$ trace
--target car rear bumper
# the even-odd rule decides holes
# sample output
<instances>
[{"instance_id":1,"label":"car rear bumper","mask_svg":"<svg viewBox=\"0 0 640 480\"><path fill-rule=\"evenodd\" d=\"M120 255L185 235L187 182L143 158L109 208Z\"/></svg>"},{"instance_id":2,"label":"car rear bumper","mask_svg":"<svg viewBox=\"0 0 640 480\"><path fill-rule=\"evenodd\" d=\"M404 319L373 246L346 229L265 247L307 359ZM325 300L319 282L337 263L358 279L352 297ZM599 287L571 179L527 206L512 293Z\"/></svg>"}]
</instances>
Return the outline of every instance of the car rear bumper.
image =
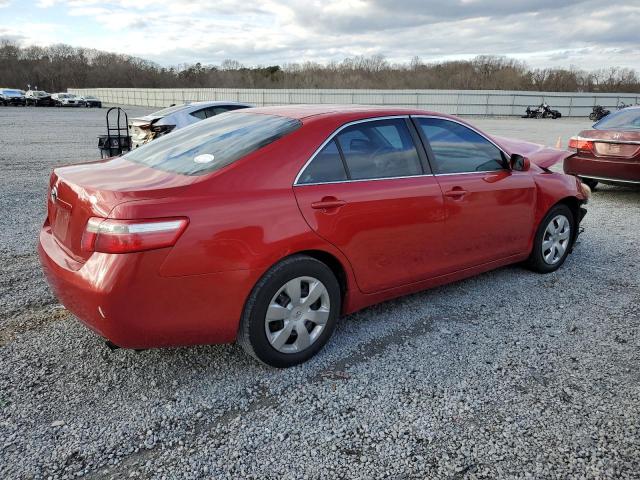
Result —
<instances>
[{"instance_id":1,"label":"car rear bumper","mask_svg":"<svg viewBox=\"0 0 640 480\"><path fill-rule=\"evenodd\" d=\"M588 178L607 182L605 181L636 184L640 184L640 161L632 159L623 159L609 160L598 158L588 158L576 156L565 159L564 164L564 172L568 174L575 175L584 178Z\"/></svg>"},{"instance_id":2,"label":"car rear bumper","mask_svg":"<svg viewBox=\"0 0 640 480\"><path fill-rule=\"evenodd\" d=\"M48 282L60 302L88 327L117 346L137 349L233 342L236 337L239 321L245 301L260 273L254 271L244 270L210 274L175 277L162 277L158 272L170 249L163 249L127 254L113 254L95 253L83 264L78 263L59 246L46 223L40 231L38 251L41 263Z\"/></svg>"}]
</instances>

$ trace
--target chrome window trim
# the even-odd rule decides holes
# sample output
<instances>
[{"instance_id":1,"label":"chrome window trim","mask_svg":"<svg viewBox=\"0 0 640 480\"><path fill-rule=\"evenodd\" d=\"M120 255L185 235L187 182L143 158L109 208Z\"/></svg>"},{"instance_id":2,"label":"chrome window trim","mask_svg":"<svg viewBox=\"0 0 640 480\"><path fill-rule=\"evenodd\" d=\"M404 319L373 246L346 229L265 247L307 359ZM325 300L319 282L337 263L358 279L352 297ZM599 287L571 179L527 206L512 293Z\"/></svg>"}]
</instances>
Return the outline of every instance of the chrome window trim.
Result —
<instances>
[{"instance_id":1,"label":"chrome window trim","mask_svg":"<svg viewBox=\"0 0 640 480\"><path fill-rule=\"evenodd\" d=\"M398 115L373 117L351 121L337 128L315 151L299 171L295 178L293 185L294 186L319 185L324 184L347 183L360 181L383 180L402 178L410 178L424 176L430 176L433 174L424 174L396 177L385 177L366 179L350 179L339 181L304 183L299 184L298 181L305 170L325 146L329 143L343 130L353 125L381 120L402 119L408 120L410 116L406 114L402 115ZM418 153L416 144L414 147L416 149L416 153Z\"/></svg>"},{"instance_id":2,"label":"chrome window trim","mask_svg":"<svg viewBox=\"0 0 640 480\"><path fill-rule=\"evenodd\" d=\"M385 180L406 179L410 178L431 177L436 176L430 172L429 174L424 174L404 176L386 177L371 178L361 179L341 180L337 181L317 182L312 183L294 184L294 186L299 186L303 187L305 186L320 185L333 184L352 183L361 182L378 181ZM473 173L479 173L478 171Z\"/></svg>"},{"instance_id":3,"label":"chrome window trim","mask_svg":"<svg viewBox=\"0 0 640 480\"><path fill-rule=\"evenodd\" d=\"M511 156L506 152L496 143L481 132L469 125L451 118L432 115L401 115L374 117L352 121L345 124L336 129L315 151L299 171L293 183L293 186L305 186L331 184L337 184L358 182L388 180L409 178L428 177L492 173L511 170L507 168L495 170L476 171L445 173L425 173L416 175L389 177L372 178L362 179L351 179L335 181L304 183L298 183L300 177L308 166L325 146L332 141L341 131L350 126L357 124L379 120L422 118L431 118L449 121L456 123L471 130L486 140L497 148L507 159Z\"/></svg>"}]
</instances>

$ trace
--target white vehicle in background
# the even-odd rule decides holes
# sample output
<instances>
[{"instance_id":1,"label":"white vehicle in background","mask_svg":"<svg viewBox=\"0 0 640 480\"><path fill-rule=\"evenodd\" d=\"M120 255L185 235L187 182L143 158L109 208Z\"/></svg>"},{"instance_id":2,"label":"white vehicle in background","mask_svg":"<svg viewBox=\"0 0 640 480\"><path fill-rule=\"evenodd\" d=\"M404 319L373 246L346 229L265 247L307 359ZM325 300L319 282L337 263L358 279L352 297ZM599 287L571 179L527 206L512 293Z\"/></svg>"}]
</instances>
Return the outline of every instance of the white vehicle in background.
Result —
<instances>
[{"instance_id":1,"label":"white vehicle in background","mask_svg":"<svg viewBox=\"0 0 640 480\"><path fill-rule=\"evenodd\" d=\"M220 101L203 101L177 105L174 105L142 117L132 119L129 123L129 134L131 138L132 148L136 148L156 138L210 117L233 110L248 108L254 106L245 103Z\"/></svg>"},{"instance_id":2,"label":"white vehicle in background","mask_svg":"<svg viewBox=\"0 0 640 480\"><path fill-rule=\"evenodd\" d=\"M55 93L51 95L51 97L56 107L68 107L66 106L73 107L82 106L85 104L79 99L81 98L69 93L63 92L61 93Z\"/></svg>"}]
</instances>

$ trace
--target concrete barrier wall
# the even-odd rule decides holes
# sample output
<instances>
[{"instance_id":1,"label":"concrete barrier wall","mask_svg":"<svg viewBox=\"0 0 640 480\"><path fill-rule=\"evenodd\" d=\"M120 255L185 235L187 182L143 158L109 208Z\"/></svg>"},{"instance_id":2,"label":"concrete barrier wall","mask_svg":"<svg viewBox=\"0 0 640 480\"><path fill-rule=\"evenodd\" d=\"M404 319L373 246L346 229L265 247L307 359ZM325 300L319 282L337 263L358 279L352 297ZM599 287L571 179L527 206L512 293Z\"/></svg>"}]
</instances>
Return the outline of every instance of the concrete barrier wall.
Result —
<instances>
[{"instance_id":1,"label":"concrete barrier wall","mask_svg":"<svg viewBox=\"0 0 640 480\"><path fill-rule=\"evenodd\" d=\"M133 105L163 108L170 105L192 101L215 100L226 100L246 102L259 106L287 104L356 104L402 106L419 108L457 115L510 116L521 116L528 105L538 105L544 101L561 112L563 116L576 117L588 116L594 105L600 105L613 110L621 102L628 104L640 103L640 94L535 92L515 91L447 90L370 90L320 89L239 89L217 88L183 89L136 89L114 88L94 88L92 89L69 89L70 94L98 96L104 103L119 105Z\"/></svg>"}]
</instances>

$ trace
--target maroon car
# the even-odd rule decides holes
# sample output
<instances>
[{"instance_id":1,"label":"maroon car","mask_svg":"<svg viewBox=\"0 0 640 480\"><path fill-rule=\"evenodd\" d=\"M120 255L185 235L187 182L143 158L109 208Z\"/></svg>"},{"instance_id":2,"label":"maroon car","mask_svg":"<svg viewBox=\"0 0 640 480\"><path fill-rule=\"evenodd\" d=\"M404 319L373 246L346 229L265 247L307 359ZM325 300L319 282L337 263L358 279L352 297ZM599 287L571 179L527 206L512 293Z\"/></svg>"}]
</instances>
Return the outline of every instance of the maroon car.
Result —
<instances>
[{"instance_id":1,"label":"maroon car","mask_svg":"<svg viewBox=\"0 0 640 480\"><path fill-rule=\"evenodd\" d=\"M578 136L570 138L569 148L577 153L564 161L564 169L565 173L579 176L589 187L594 188L599 182L617 184L640 184L640 107L629 107L611 114L594 124L591 129L580 132Z\"/></svg>"}]
</instances>

